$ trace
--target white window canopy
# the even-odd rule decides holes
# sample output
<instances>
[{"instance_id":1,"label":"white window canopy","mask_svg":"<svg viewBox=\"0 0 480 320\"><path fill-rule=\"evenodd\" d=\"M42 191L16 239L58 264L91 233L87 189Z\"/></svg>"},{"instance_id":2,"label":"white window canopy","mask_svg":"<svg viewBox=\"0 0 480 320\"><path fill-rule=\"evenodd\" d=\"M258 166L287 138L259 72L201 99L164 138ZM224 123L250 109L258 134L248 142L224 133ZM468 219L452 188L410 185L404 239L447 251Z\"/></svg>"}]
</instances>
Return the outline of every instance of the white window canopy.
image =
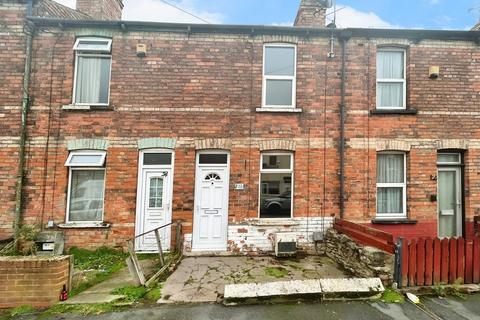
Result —
<instances>
[{"instance_id":1,"label":"white window canopy","mask_svg":"<svg viewBox=\"0 0 480 320\"><path fill-rule=\"evenodd\" d=\"M110 53L111 51L112 40L111 39L101 38L97 38L89 37L87 38L78 38L75 43L73 50L77 51L90 52L97 52Z\"/></svg>"},{"instance_id":2,"label":"white window canopy","mask_svg":"<svg viewBox=\"0 0 480 320\"><path fill-rule=\"evenodd\" d=\"M105 162L106 154L105 152L71 152L64 166L71 167L103 167Z\"/></svg>"}]
</instances>

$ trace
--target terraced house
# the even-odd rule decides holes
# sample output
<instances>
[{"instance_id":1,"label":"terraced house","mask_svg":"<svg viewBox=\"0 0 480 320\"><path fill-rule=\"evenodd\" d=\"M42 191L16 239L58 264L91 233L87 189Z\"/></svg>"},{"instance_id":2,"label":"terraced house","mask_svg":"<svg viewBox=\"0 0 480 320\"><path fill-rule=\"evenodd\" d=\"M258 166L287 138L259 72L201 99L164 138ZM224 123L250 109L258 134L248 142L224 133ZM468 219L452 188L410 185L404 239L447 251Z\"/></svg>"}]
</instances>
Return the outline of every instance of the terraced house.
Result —
<instances>
[{"instance_id":1,"label":"terraced house","mask_svg":"<svg viewBox=\"0 0 480 320\"><path fill-rule=\"evenodd\" d=\"M172 221L182 221L185 250L204 252L260 253L273 251L276 233L288 231L301 248L313 248L313 240L330 227L335 217L362 223L403 236L473 237L475 217L480 215L480 128L479 124L480 58L480 31L345 29L324 26L327 1L302 0L293 27L236 25L176 24L121 21L122 0L78 0L76 11L49 0L27 1L1 0L0 5L0 170L1 234L11 235L16 216L26 223L63 231L67 246L125 245L126 240ZM145 236L136 241L136 250L147 251L155 249L155 237ZM162 234L164 242L171 242L172 233L167 227Z\"/></svg>"}]
</instances>

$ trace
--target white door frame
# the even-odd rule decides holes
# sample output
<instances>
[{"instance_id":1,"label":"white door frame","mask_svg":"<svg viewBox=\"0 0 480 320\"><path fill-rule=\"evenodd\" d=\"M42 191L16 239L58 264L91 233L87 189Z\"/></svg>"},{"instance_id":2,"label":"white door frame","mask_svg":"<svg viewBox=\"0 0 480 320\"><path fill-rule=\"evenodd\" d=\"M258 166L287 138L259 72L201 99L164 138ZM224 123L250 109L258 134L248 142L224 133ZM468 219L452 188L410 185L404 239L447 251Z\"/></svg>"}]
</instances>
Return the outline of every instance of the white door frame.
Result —
<instances>
[{"instance_id":1,"label":"white door frame","mask_svg":"<svg viewBox=\"0 0 480 320\"><path fill-rule=\"evenodd\" d=\"M456 182L457 186L456 189L456 198L457 202L456 207L456 211L457 237L463 237L463 205L464 205L463 201L462 178L462 168L457 166L445 167L438 167L437 184L437 197L440 195L439 190L440 172L456 172ZM437 199L437 234L440 238L440 202L438 198Z\"/></svg>"},{"instance_id":2,"label":"white door frame","mask_svg":"<svg viewBox=\"0 0 480 320\"><path fill-rule=\"evenodd\" d=\"M167 196L168 196L165 220L166 224L172 222L173 181L174 179L174 174L175 152L170 149L147 149L145 150L140 150L139 153L138 167L137 184L136 216L135 223L135 236L151 230L143 230L143 219L145 219L144 212L144 183L147 172L164 171L168 172L168 177ZM172 157L170 165L143 165L144 159L144 155L150 153L170 153ZM162 243L162 248L166 251L170 251L171 239L171 228L167 227L166 232L167 243ZM135 241L135 250L139 251L147 252L151 250L142 250L139 241Z\"/></svg>"},{"instance_id":3,"label":"white door frame","mask_svg":"<svg viewBox=\"0 0 480 320\"><path fill-rule=\"evenodd\" d=\"M192 251L227 251L228 231L229 201L230 177L230 152L225 150L206 150L204 151L198 151L196 155L195 192L194 190L194 205L192 243ZM226 196L223 203L225 210L224 218L223 222L225 226L224 235L225 243L221 247L215 248L205 248L196 246L195 241L195 235L199 233L198 216L199 200L198 193L201 188L201 183L204 178L200 175L201 171L200 168L212 168L213 171L216 168L226 168L227 174L225 178L226 191ZM200 154L227 154L227 164L199 164Z\"/></svg>"}]
</instances>

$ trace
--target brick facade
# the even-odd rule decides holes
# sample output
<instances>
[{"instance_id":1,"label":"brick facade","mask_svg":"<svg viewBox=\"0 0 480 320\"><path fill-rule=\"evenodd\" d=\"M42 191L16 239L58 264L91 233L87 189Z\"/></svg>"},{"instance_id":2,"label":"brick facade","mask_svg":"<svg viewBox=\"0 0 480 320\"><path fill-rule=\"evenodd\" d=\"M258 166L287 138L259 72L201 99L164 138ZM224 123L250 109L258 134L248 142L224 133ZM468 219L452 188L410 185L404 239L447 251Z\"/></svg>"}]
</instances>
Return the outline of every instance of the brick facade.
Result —
<instances>
[{"instance_id":1,"label":"brick facade","mask_svg":"<svg viewBox=\"0 0 480 320\"><path fill-rule=\"evenodd\" d=\"M174 141L173 220L182 220L187 242L193 231L193 224L196 154L198 150L221 149L230 151L229 240L235 251L244 244L265 250L270 233L252 222L259 217L259 177L261 152L271 150L294 152L294 218L309 226L329 217L339 217L340 195L339 167L341 82L341 51L337 40L335 44L336 58L327 58L330 47L330 31L307 32L301 28L238 29L227 31L181 26L167 30L160 24L146 32L132 25L105 24L101 29L85 23L80 29L64 23L63 29L46 21L35 37L31 91L33 104L29 115L24 217L28 223L65 222L68 175L65 163L71 141L85 139L103 140L108 143L106 166L105 217L110 226L102 229L65 229L67 246L96 247L102 245L125 246L125 240L134 236L138 175L139 141ZM376 151L394 150L407 152L407 216L418 223L389 226L373 225L400 235L436 235L437 203L431 200L437 189L433 176L437 173L437 150L456 148L465 153L465 212L467 234L471 234L473 217L480 213L478 170L479 136L477 131L480 51L468 32L451 33L449 41L434 33L417 34L400 30L390 39L386 33L367 35L353 28L346 46L345 201L345 218L368 224L376 217ZM76 37L97 35L112 38L112 70L110 106L104 109L66 110L61 107L71 104L74 76L74 54L72 49ZM272 41L297 44L297 106L302 112L292 113L256 112L262 103L263 45ZM417 114L375 114L376 80L376 51L380 45L399 45L407 49L407 106ZM4 109L3 151L11 161L12 171L2 172L0 188L11 191L2 194L2 201L12 206L18 116L21 90L2 83L0 105ZM17 26L18 35L7 48L0 46L0 55L8 56L16 45L21 55L23 46L21 28ZM23 60L19 58L16 66L6 65L7 75L21 87L21 73ZM440 78L430 79L428 71L431 65L440 65ZM136 56L137 43L148 47L146 57ZM8 225L11 208L7 207L1 225ZM0 10L16 21L8 6L1 5ZM255 239L261 234L262 239L252 245L245 230ZM234 189L235 184L244 184L244 190ZM315 227L305 231L311 236ZM342 29L334 33L342 38Z\"/></svg>"},{"instance_id":2,"label":"brick facade","mask_svg":"<svg viewBox=\"0 0 480 320\"><path fill-rule=\"evenodd\" d=\"M58 302L64 285L65 285L68 291L70 287L70 274L72 259L68 256L62 257L0 257L0 309L5 308L11 308L26 305L32 305L35 307L48 307Z\"/></svg>"}]
</instances>

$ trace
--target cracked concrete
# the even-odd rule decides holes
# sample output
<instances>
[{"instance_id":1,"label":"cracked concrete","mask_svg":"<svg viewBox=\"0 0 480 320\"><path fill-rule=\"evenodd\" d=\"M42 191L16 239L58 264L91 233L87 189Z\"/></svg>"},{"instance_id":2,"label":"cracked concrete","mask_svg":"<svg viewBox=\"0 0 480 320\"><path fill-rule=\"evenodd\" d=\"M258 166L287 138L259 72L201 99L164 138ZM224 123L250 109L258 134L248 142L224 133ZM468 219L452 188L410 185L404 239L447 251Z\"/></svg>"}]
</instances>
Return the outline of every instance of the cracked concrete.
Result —
<instances>
[{"instance_id":1,"label":"cracked concrete","mask_svg":"<svg viewBox=\"0 0 480 320\"><path fill-rule=\"evenodd\" d=\"M345 278L349 277L330 259L325 257L311 256L303 259L277 259L273 257L189 257L184 259L173 274L167 279L162 290L162 298L158 303L191 303L216 302L219 295L223 295L225 285L230 284L275 282L280 281L317 279L326 278Z\"/></svg>"}]
</instances>

